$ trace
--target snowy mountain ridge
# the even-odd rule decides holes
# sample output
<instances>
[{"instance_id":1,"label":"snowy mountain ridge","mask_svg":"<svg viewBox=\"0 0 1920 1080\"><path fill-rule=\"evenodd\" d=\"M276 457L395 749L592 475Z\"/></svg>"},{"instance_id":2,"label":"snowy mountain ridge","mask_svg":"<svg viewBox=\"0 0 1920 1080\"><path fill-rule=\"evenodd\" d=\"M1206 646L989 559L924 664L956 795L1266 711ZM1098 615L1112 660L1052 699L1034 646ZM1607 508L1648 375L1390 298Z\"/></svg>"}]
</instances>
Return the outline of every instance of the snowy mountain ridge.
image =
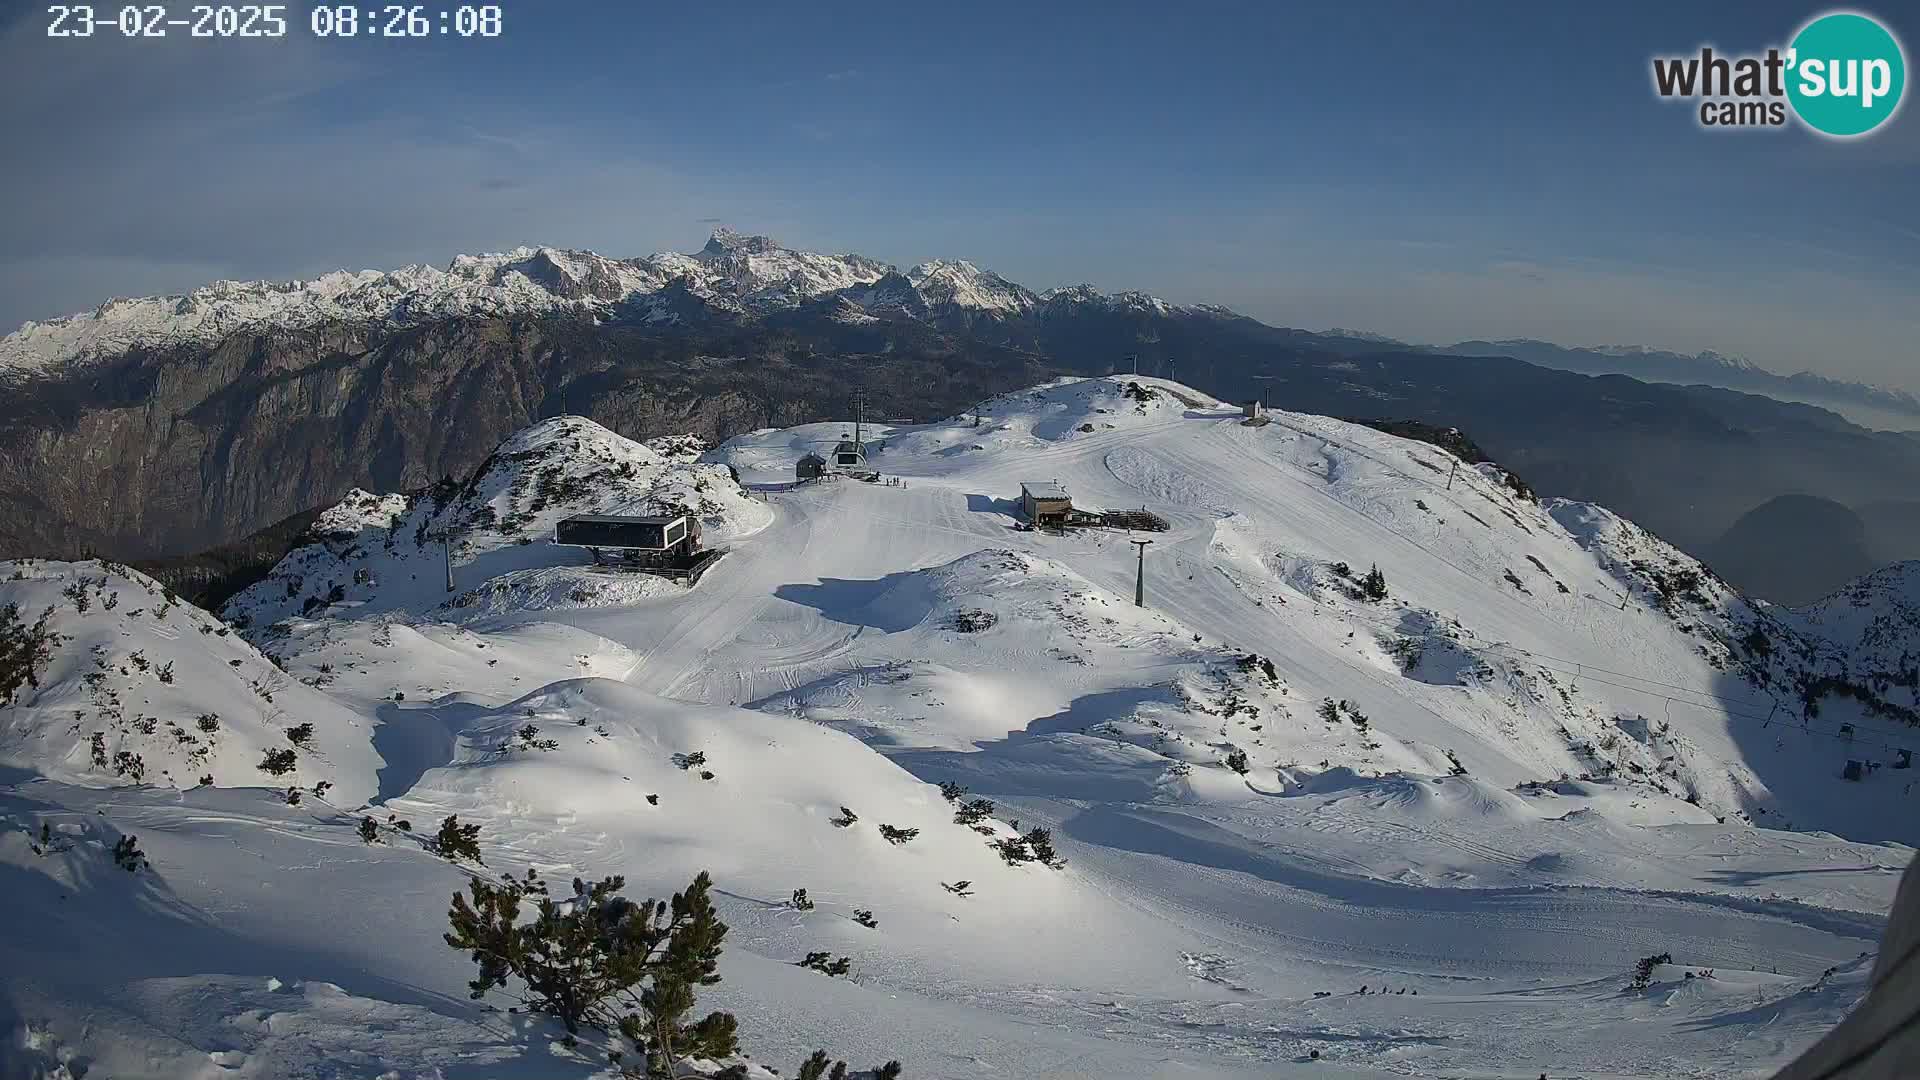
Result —
<instances>
[{"instance_id":1,"label":"snowy mountain ridge","mask_svg":"<svg viewBox=\"0 0 1920 1080\"><path fill-rule=\"evenodd\" d=\"M354 492L217 618L176 603L134 572L97 562L0 564L0 599L58 636L37 680L0 713L0 870L20 911L0 949L0 1074L49 1075L75 1061L102 1075L446 1075L525 1080L608 1077L601 1034L568 1043L547 1019L464 998L473 963L445 944L447 896L477 875L626 876L631 897L662 896L707 869L730 934L710 1004L737 1013L754 1080L823 1046L858 1063L902 1059L908 1080L1471 1076L1758 1077L1833 1026L1862 995L1895 879L1920 838L1897 748L1915 744L1920 564L1889 568L1806 610L1756 605L1657 537L1597 505L1534 498L1505 469L1356 424L1280 410L1250 425L1238 409L1166 379L1116 377L1050 381L928 424L871 426L870 464L896 483L794 482L794 461L843 438L842 422L753 431L709 448L685 437L637 443L583 417L551 417L510 436L467 478L410 494ZM695 513L719 561L694 585L611 569L550 540L561 516L674 508ZM1147 508L1166 531L1023 529L1016 498L1031 480L1060 482L1081 509ZM429 839L446 815L476 827L484 865L448 860ZM109 851L135 835L150 865L128 874Z\"/></svg>"},{"instance_id":2,"label":"snowy mountain ridge","mask_svg":"<svg viewBox=\"0 0 1920 1080\"><path fill-rule=\"evenodd\" d=\"M1142 293L1106 294L1085 285L1037 294L966 261L923 262L903 274L885 263L855 254L833 255L787 249L768 237L744 235L722 227L696 254L664 253L619 260L588 251L526 246L499 253L455 256L445 269L413 264L393 271L338 271L299 281L216 281L183 295L113 299L92 311L23 326L0 339L0 372L30 373L129 350L212 344L241 331L305 331L331 324L408 326L460 316L500 317L565 313L613 315L626 303L656 322L680 319L669 297L676 288L722 310L759 313L787 310L824 297L845 296L857 304L917 311L948 309L1000 318L1020 317L1044 305L1095 304L1165 313L1181 308ZM869 286L893 279L892 290L874 296Z\"/></svg>"}]
</instances>

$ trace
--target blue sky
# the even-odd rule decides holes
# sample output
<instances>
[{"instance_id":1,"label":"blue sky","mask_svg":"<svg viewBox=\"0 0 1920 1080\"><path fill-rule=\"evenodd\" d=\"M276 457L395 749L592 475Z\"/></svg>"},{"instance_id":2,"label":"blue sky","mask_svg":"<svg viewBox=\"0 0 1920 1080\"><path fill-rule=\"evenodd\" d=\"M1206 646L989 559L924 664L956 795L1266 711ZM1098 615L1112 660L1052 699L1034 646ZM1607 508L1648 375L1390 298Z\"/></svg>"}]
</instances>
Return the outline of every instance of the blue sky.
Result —
<instances>
[{"instance_id":1,"label":"blue sky","mask_svg":"<svg viewBox=\"0 0 1920 1080\"><path fill-rule=\"evenodd\" d=\"M1425 342L1532 335L1571 344L1624 343L1733 352L1780 370L1810 370L1917 389L1915 283L1920 281L1920 116L1911 107L1873 138L1842 144L1791 131L1704 133L1685 106L1655 101L1647 69L1652 54L1781 44L1819 5L1338 4L1334 5L776 5L507 0L499 40L316 41L296 4L295 31L281 42L48 41L44 5L0 4L0 135L9 151L0 198L0 324L87 308L112 295L181 290L215 277L298 277L338 267L389 266L532 242L587 247L617 256L698 247L715 222L773 235L792 246L857 251L906 265L930 257L965 257L1036 288L1082 281L1228 305L1278 325L1367 328ZM1872 10L1915 49L1920 23L1890 6Z\"/></svg>"}]
</instances>

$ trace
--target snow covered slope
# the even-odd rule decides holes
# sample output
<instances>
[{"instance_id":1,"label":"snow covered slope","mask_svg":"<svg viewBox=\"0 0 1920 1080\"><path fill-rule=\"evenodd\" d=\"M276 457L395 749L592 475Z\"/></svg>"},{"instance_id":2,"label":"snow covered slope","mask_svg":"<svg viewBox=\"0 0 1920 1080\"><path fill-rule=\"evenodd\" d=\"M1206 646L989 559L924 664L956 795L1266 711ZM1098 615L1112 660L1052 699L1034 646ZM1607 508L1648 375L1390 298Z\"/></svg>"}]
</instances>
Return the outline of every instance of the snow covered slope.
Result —
<instances>
[{"instance_id":1,"label":"snow covered slope","mask_svg":"<svg viewBox=\"0 0 1920 1080\"><path fill-rule=\"evenodd\" d=\"M486 605L502 594L562 594L581 604L643 590L651 583L580 567L581 552L551 543L558 520L576 514L650 514L683 509L699 518L708 547L763 529L773 519L770 509L741 488L723 465L699 462L700 441L679 435L644 444L628 440L583 417L563 416L540 422L507 439L464 484L443 485L415 495L354 493L321 515L310 531L317 542L295 549L268 577L229 601L224 614L239 627L264 626L294 615L312 615L338 606L362 614ZM457 595L446 595L450 564Z\"/></svg>"},{"instance_id":2,"label":"snow covered slope","mask_svg":"<svg viewBox=\"0 0 1920 1080\"><path fill-rule=\"evenodd\" d=\"M329 797L351 804L371 796L377 759L369 743L370 720L349 707L300 683L214 617L173 597L145 575L112 563L0 563L6 604L16 604L28 619L49 611L48 627L57 637L37 686L21 689L0 730L0 763L85 785L146 784L162 787L296 785L310 789L321 782L333 789ZM262 764L274 751L288 758L285 769L269 772Z\"/></svg>"},{"instance_id":3,"label":"snow covered slope","mask_svg":"<svg viewBox=\"0 0 1920 1080\"><path fill-rule=\"evenodd\" d=\"M785 1071L817 1045L858 1060L903 1059L909 1077L1398 1076L1762 1076L1834 1025L1863 994L1895 883L1920 835L1912 778L1915 612L1912 567L1891 569L1803 612L1754 605L1656 537L1596 506L1534 499L1497 466L1466 467L1437 447L1310 415L1274 412L1265 426L1177 383L1123 378L1052 382L926 426L874 428L870 460L891 482L792 484L794 459L842 438L841 423L755 432L708 450L682 440L640 445L568 416L510 438L470 480L413 496L358 493L322 516L313 538L225 609L235 634L198 612L75 611L64 584L109 569L32 564L0 594L73 636L4 718L0 882L22 910L0 945L0 1016L16 1028L0 1070L48 1074L67 1057L118 1075L594 1076L599 1066L543 1022L465 1001L469 963L440 942L447 896L464 878L417 839L448 814L479 826L486 873L626 874L634 896L661 895L710 869L731 934L712 1003L738 1012L748 1049ZM687 505L725 556L694 586L595 569L545 539L559 515ZM91 761L87 727L64 718L103 645L115 693L160 719L125 747L145 755L147 787ZM286 722L240 707L269 672L285 681L274 702L317 728L298 780L336 786L295 805L253 766ZM1057 481L1082 509L1149 508L1166 532L1032 532L1018 520L1019 484ZM207 788L181 782L168 721L206 709L239 719ZM1061 865L1002 855L1037 826L1050 831ZM134 650L199 674L190 686L141 678ZM121 835L137 835L153 867L129 877L108 854ZM821 949L851 962L844 980L795 965ZM61 851L33 852L42 823Z\"/></svg>"}]
</instances>

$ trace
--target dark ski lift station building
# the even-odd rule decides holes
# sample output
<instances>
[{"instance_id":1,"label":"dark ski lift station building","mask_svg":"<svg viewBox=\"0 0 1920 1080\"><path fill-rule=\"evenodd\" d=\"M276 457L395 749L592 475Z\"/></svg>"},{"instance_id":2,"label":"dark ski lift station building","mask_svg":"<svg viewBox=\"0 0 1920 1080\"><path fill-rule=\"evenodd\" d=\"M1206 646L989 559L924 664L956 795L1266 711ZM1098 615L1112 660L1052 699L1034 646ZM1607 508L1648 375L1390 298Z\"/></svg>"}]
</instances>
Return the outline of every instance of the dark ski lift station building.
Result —
<instances>
[{"instance_id":1,"label":"dark ski lift station building","mask_svg":"<svg viewBox=\"0 0 1920 1080\"><path fill-rule=\"evenodd\" d=\"M576 515L556 522L555 543L592 549L597 557L601 550L617 553L672 555L689 553L698 546L698 530L689 514L683 513L655 516Z\"/></svg>"}]
</instances>

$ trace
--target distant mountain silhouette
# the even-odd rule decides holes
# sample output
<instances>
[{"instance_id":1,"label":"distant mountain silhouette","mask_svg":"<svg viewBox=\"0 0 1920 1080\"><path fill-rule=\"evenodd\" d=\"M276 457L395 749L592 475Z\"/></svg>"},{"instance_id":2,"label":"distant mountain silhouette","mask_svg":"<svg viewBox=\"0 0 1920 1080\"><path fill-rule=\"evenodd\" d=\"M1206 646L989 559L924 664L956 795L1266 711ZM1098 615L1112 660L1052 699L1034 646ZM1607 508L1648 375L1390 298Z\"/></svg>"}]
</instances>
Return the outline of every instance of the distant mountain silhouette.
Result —
<instances>
[{"instance_id":1,"label":"distant mountain silhouette","mask_svg":"<svg viewBox=\"0 0 1920 1080\"><path fill-rule=\"evenodd\" d=\"M1867 525L1860 515L1843 504L1813 495L1792 494L1775 497L1741 516L1720 538L1707 546L1703 559L1730 582L1751 593L1780 604L1797 607L1818 600L1880 564L1869 542ZM1809 552L1820 552L1820 558L1808 558Z\"/></svg>"},{"instance_id":2,"label":"distant mountain silhouette","mask_svg":"<svg viewBox=\"0 0 1920 1080\"><path fill-rule=\"evenodd\" d=\"M1460 355L1508 355L1542 366L1591 375L1620 374L1647 381L1689 385L1698 384L1769 396L1779 400L1813 404L1839 412L1853 422L1875 429L1899 431L1920 429L1920 399L1903 390L1833 378L1806 371L1782 376L1745 360L1708 351L1690 355L1636 346L1589 348L1569 347L1536 340L1523 339L1492 342L1479 340L1435 347L1436 351Z\"/></svg>"}]
</instances>

